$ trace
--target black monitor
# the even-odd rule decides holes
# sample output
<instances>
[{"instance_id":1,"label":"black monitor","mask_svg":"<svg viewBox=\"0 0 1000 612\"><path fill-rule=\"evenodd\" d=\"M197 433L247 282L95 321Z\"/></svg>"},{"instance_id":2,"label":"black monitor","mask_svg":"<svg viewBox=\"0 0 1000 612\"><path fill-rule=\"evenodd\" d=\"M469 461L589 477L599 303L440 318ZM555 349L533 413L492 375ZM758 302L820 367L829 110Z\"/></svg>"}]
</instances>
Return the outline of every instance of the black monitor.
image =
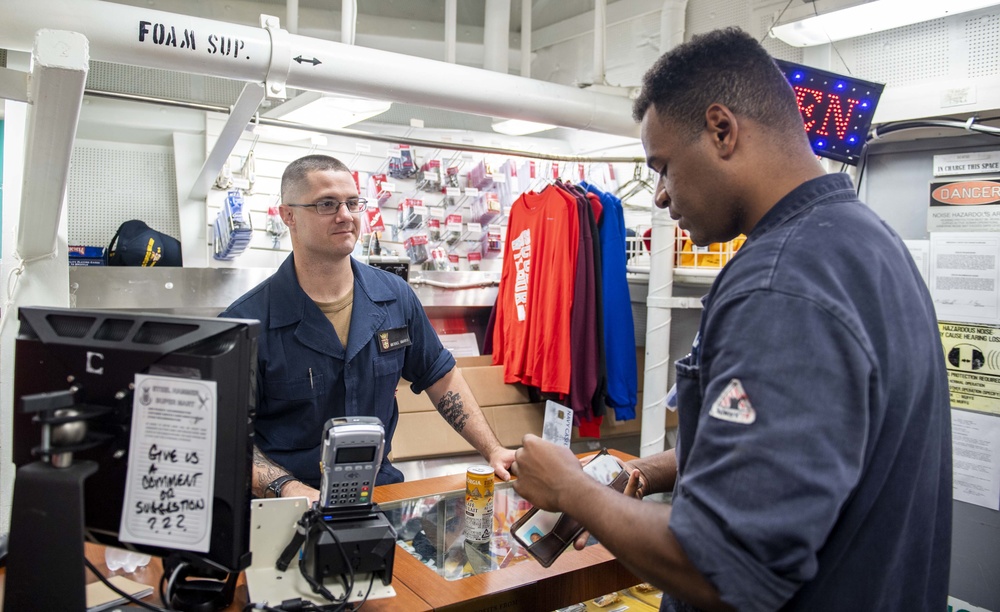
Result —
<instances>
[{"instance_id":1,"label":"black monitor","mask_svg":"<svg viewBox=\"0 0 1000 612\"><path fill-rule=\"evenodd\" d=\"M775 61L795 92L797 103L813 150L816 155L853 165L857 164L866 141L876 107L884 88L882 84L842 75L782 60Z\"/></svg>"},{"instance_id":2,"label":"black monitor","mask_svg":"<svg viewBox=\"0 0 1000 612\"><path fill-rule=\"evenodd\" d=\"M41 469L43 478L64 478L68 471L52 467L46 458L39 420L58 424L65 419L52 418L53 411L40 408L70 405L89 417L87 439L73 445L72 463L83 468L83 529L86 539L164 557L179 554L188 559L236 574L250 565L249 540L253 438L256 390L256 346L259 329L258 321L71 309L24 307L19 310L20 327L15 350L13 460L18 467L11 527L11 549L6 590L8 600L20 588L10 580L21 573L16 569L15 543L38 542L38 535L19 534L15 519L28 515L27 524L42 513L31 506L45 503L36 492L55 490L39 486L34 494L18 487L26 468ZM207 552L193 552L185 546L172 547L173 538L155 545L124 544L118 537L125 496L128 473L134 404L139 419L144 390L135 389L136 375L153 375L159 380L177 381L180 389L214 380L216 403L214 491L212 498L200 502L211 505L210 541ZM161 519L179 506L170 495L160 492L164 501L149 512L149 519ZM58 516L50 516L52 531L65 529ZM170 444L164 442L155 452L169 452ZM52 558L45 551L35 550L49 564ZM50 573L45 579L51 584L62 584ZM146 437L156 440L158 429ZM57 557L60 551L47 551ZM138 512L134 505L127 512Z\"/></svg>"}]
</instances>

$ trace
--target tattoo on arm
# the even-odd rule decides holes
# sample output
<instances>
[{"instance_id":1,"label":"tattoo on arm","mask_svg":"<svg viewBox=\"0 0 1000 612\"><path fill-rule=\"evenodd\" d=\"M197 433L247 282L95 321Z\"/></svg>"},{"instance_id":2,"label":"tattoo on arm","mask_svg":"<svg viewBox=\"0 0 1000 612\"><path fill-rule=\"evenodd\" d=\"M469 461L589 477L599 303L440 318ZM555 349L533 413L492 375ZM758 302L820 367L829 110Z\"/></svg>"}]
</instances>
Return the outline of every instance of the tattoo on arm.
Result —
<instances>
[{"instance_id":1,"label":"tattoo on arm","mask_svg":"<svg viewBox=\"0 0 1000 612\"><path fill-rule=\"evenodd\" d=\"M448 391L441 399L437 405L437 409L444 418L453 428L458 433L462 432L470 416L464 411L464 403L460 395L452 391Z\"/></svg>"},{"instance_id":2,"label":"tattoo on arm","mask_svg":"<svg viewBox=\"0 0 1000 612\"><path fill-rule=\"evenodd\" d=\"M253 451L253 494L258 497L264 497L267 487L272 481L281 476L289 473L288 471L273 462L260 451L258 447L254 444Z\"/></svg>"}]
</instances>

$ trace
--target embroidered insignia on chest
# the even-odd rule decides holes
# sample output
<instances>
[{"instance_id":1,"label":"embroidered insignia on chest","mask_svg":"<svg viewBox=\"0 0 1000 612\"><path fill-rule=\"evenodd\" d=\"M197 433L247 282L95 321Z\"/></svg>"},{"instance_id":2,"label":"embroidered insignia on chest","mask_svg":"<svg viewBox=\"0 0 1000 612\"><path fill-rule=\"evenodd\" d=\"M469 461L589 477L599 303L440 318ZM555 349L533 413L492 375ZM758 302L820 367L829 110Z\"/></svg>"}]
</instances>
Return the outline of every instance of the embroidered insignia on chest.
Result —
<instances>
[{"instance_id":1,"label":"embroidered insignia on chest","mask_svg":"<svg viewBox=\"0 0 1000 612\"><path fill-rule=\"evenodd\" d=\"M756 413L741 382L737 379L732 379L712 405L709 412L710 416L729 422L748 425L753 423L756 418Z\"/></svg>"}]
</instances>

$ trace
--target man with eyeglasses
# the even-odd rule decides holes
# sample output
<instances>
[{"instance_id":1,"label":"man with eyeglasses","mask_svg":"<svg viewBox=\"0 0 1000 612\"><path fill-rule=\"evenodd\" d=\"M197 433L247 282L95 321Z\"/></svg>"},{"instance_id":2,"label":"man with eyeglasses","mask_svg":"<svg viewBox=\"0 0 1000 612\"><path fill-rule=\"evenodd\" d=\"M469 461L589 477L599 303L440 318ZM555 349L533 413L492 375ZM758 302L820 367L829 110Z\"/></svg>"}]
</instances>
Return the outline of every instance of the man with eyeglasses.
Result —
<instances>
[{"instance_id":1,"label":"man with eyeglasses","mask_svg":"<svg viewBox=\"0 0 1000 612\"><path fill-rule=\"evenodd\" d=\"M413 290L400 277L362 264L350 257L360 234L360 213L367 209L347 166L333 157L313 154L291 162L282 175L280 215L290 232L293 251L272 276L234 302L221 316L261 320L263 332L258 341L258 382L252 491L259 497L304 496L315 502L319 497L321 440L325 421L336 416L377 416L386 429L385 456L389 454L398 416L394 390L401 377L409 381L414 392L426 391L442 417L489 461L498 477L507 481L514 451L504 448L491 430L450 352L444 349ZM383 457L376 485L403 481L402 473Z\"/></svg>"}]
</instances>

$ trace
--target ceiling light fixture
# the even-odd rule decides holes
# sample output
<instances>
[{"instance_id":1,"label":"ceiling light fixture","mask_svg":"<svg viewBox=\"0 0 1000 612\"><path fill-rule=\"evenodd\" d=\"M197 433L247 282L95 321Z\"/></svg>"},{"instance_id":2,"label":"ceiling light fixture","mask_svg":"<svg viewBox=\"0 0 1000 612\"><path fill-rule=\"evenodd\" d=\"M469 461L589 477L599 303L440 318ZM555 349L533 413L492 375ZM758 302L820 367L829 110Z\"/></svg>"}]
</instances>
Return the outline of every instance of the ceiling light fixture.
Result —
<instances>
[{"instance_id":1,"label":"ceiling light fixture","mask_svg":"<svg viewBox=\"0 0 1000 612\"><path fill-rule=\"evenodd\" d=\"M340 129L371 118L390 110L392 102L376 100L339 95L324 94L319 92L307 91L287 101L265 113L264 116L329 129Z\"/></svg>"},{"instance_id":2,"label":"ceiling light fixture","mask_svg":"<svg viewBox=\"0 0 1000 612\"><path fill-rule=\"evenodd\" d=\"M819 45L909 25L987 7L997 4L997 0L950 0L946 2L939 0L876 0L774 27L770 30L773 36L792 46L801 47Z\"/></svg>"},{"instance_id":3,"label":"ceiling light fixture","mask_svg":"<svg viewBox=\"0 0 1000 612\"><path fill-rule=\"evenodd\" d=\"M492 124L492 129L496 132L507 135L514 136L522 136L556 128L557 126L549 124L512 119L506 120L495 120Z\"/></svg>"}]
</instances>

